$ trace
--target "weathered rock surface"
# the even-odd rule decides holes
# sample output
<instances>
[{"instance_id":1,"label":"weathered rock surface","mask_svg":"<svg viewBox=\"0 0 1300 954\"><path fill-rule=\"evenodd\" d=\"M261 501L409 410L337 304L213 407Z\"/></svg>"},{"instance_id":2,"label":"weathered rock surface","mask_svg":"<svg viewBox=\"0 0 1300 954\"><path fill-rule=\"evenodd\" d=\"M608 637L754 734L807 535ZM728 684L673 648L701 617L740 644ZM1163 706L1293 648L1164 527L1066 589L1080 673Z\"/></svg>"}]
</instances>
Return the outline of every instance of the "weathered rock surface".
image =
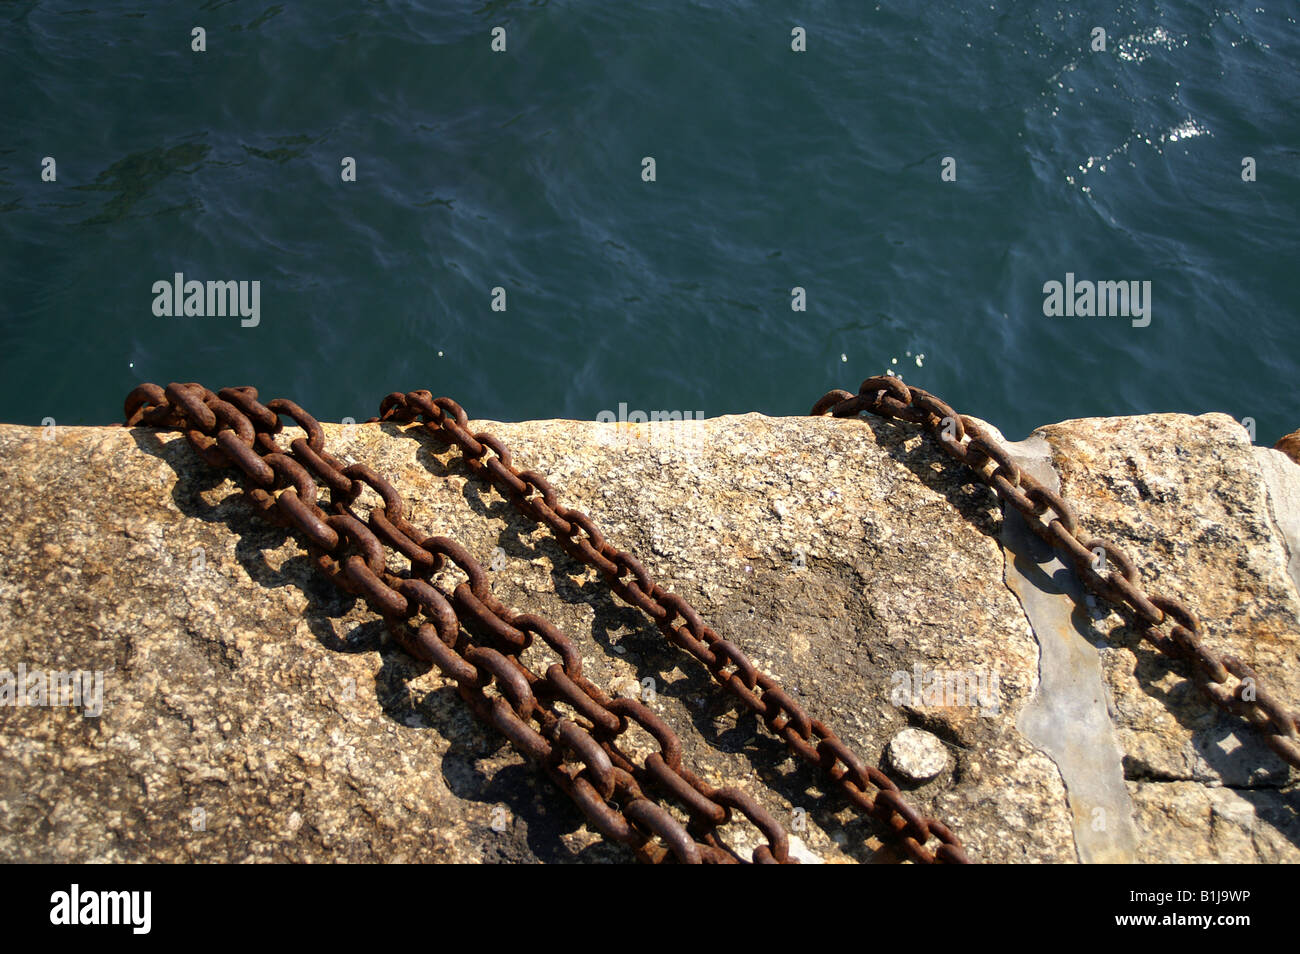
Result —
<instances>
[{"instance_id":1,"label":"weathered rock surface","mask_svg":"<svg viewBox=\"0 0 1300 954\"><path fill-rule=\"evenodd\" d=\"M680 593L867 759L894 773L885 746L909 726L936 736L948 750L942 771L924 784L894 775L916 805L949 823L977 861L1300 861L1295 775L1234 718L1217 714L1114 614L1053 609L1068 582L1037 554L1014 552L998 502L910 426L754 415L633 428L565 420L485 425L514 449L516 461L547 474L568 504L590 512L613 542L639 555L663 586ZM314 574L296 537L252 518L231 473L209 470L179 435L141 429L0 427L0 672L103 671L103 714L68 707L0 706L0 860L9 861L628 861L630 854L588 832L578 811L495 734L475 724L449 683L395 649L374 614ZM1032 443L1089 530L1129 550L1147 587L1184 600L1201 614L1210 647L1242 656L1283 700L1300 702L1300 598L1292 571L1300 469L1279 452L1250 446L1245 430L1222 414L1071 421L1040 429ZM493 588L507 605L548 616L579 642L592 681L628 695L654 680L654 707L684 739L684 761L709 781L743 786L789 825L806 816L797 851L830 862L897 859L875 825L858 819L755 721L727 704L704 670L468 472L458 456L411 428L326 426L328 446L391 477L407 496L416 526L457 538L487 564L499 550ZM1070 718L1075 693L1107 721L1101 734ZM1086 781L1091 770L1115 778L1099 817ZM728 839L746 858L758 833L734 823ZM1067 654L1042 652L1041 639L1073 638ZM1048 745L1031 723L1058 734Z\"/></svg>"}]
</instances>

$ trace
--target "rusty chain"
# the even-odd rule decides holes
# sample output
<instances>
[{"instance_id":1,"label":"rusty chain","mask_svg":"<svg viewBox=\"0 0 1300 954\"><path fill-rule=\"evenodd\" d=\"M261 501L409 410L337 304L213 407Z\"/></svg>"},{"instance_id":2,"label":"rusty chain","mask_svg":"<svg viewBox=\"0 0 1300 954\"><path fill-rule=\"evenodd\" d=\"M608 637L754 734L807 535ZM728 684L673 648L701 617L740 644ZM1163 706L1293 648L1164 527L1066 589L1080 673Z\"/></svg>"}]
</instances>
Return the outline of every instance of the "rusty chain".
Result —
<instances>
[{"instance_id":1,"label":"rusty chain","mask_svg":"<svg viewBox=\"0 0 1300 954\"><path fill-rule=\"evenodd\" d=\"M753 798L739 789L710 787L682 764L680 740L662 720L636 699L611 699L583 676L580 653L566 635L538 615L513 613L492 595L484 569L461 545L445 537L424 537L405 519L405 501L391 484L364 464L345 464L325 451L323 429L293 401L259 402L253 388L226 388L215 394L195 383L137 387L126 400L126 424L180 429L201 457L213 467L238 467L250 484L243 493L263 519L303 534L315 566L344 591L363 598L383 619L399 645L452 680L475 716L497 730L572 799L597 832L630 848L641 861L732 863L740 860L719 835L738 810L768 839L752 852L756 863L792 863L786 832ZM811 717L734 644L715 633L685 599L661 587L636 557L611 545L588 514L563 506L545 476L516 468L509 448L490 433L470 433L466 411L452 399L415 391L387 395L374 421L415 422L441 442L458 446L472 472L483 477L523 515L545 526L568 555L597 571L614 595L648 615L670 643L692 655L733 698L754 713L799 757L823 770L854 807L883 823L915 862L966 863L965 852L947 825L915 812L889 777L863 762L822 722ZM1160 653L1191 664L1191 679L1221 710L1244 718L1288 764L1300 768L1300 719L1260 687L1256 671L1234 656L1218 656L1201 643L1201 621L1183 602L1143 590L1134 562L1116 544L1084 535L1072 507L1021 469L978 423L931 394L891 375L864 380L858 393L832 390L810 412L844 418L867 413L920 425L939 440L939 445L1024 517L1031 530L1071 560L1086 587L1116 608ZM650 735L659 748L638 763L617 743L634 723ZM559 658L540 677L520 659L538 636ZM275 440L284 415L305 431L285 452ZM367 486L383 501L361 521L353 508ZM448 590L433 581L449 562L467 578ZM646 793L675 802L686 825ZM389 570L389 550L409 563L400 573ZM320 484L331 492L328 512L317 502Z\"/></svg>"},{"instance_id":2,"label":"rusty chain","mask_svg":"<svg viewBox=\"0 0 1300 954\"><path fill-rule=\"evenodd\" d=\"M1016 465L1010 454L970 417L961 415L931 393L888 375L866 378L856 395L846 390L831 391L815 403L811 415L830 413L837 418L857 417L865 412L922 426L939 440L939 446L951 457L964 464L1004 502L1018 510L1032 531L1072 561L1084 586L1119 610L1143 637L1163 655L1191 664L1191 679L1220 710L1242 717L1263 736L1264 740L1289 766L1300 767L1300 718L1261 688L1256 671L1233 655L1218 656L1201 642L1201 620L1179 600L1144 591L1134 562L1114 543L1085 535L1071 506ZM1238 680L1235 686L1227 687L1230 675ZM1168 635L1158 630L1168 622Z\"/></svg>"},{"instance_id":3,"label":"rusty chain","mask_svg":"<svg viewBox=\"0 0 1300 954\"><path fill-rule=\"evenodd\" d=\"M363 463L344 464L325 450L322 428L314 418L290 400L260 403L253 387L227 388L215 393L197 384L142 385L125 400L126 425L179 429L208 465L239 468L248 483L243 493L264 520L302 533L315 566L346 593L362 597L383 619L399 645L452 680L475 716L495 728L573 800L597 832L632 849L640 861L734 863L739 860L718 833L739 812L766 838L751 854L757 863L793 863L785 829L743 789L711 787L683 765L680 739L640 700L608 697L583 676L581 655L567 635L537 615L513 613L492 596L483 567L461 545L446 537L422 535L407 519L404 499L389 482ZM634 723L655 740L659 748L637 763L618 743ZM538 636L559 658L539 677L520 657ZM287 454L274 437L283 429L282 416L290 417L307 435L292 440ZM433 581L449 562L467 577L448 592ZM503 450L489 434L464 435L479 455ZM356 503L367 486L383 503L369 509L365 522L357 517ZM686 824L648 795L651 791L678 804L688 819ZM400 573L388 569L388 549L408 563ZM329 511L317 502L321 484L330 490Z\"/></svg>"},{"instance_id":4,"label":"rusty chain","mask_svg":"<svg viewBox=\"0 0 1300 954\"><path fill-rule=\"evenodd\" d=\"M419 420L423 429L437 440L458 446L472 472L485 477L519 513L547 527L560 546L576 560L597 570L610 590L626 603L644 611L669 641L703 663L715 681L754 714L799 757L822 770L855 808L883 823L913 860L924 863L968 861L957 837L941 821L923 816L907 803L897 785L877 768L863 763L824 722L810 718L770 675L760 671L735 643L718 636L684 598L660 586L636 557L611 545L589 515L561 504L553 487L540 473L516 469L510 449L492 435L469 433L467 412L453 400L422 390L388 395L381 404L379 417L370 420L408 423Z\"/></svg>"}]
</instances>

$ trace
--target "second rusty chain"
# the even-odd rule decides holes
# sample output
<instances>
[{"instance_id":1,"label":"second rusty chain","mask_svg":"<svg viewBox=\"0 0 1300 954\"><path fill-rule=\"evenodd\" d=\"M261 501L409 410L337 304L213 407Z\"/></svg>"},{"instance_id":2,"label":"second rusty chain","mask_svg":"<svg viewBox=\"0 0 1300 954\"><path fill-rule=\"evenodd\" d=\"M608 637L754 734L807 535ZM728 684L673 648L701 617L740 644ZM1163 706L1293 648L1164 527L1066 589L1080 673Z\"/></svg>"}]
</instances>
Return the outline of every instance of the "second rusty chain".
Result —
<instances>
[{"instance_id":1,"label":"second rusty chain","mask_svg":"<svg viewBox=\"0 0 1300 954\"><path fill-rule=\"evenodd\" d=\"M941 821L920 815L905 799L895 783L876 767L863 763L824 722L810 718L770 675L760 672L737 645L714 632L686 600L660 586L636 557L611 545L588 514L561 505L551 484L539 472L517 470L508 447L490 434L469 432L467 412L453 400L421 390L407 393L393 392L381 402L380 416L370 421L422 422L421 426L435 438L459 446L471 471L483 475L522 514L546 526L563 549L577 560L597 570L617 597L647 613L668 640L700 661L723 688L755 714L798 756L821 769L856 808L883 823L913 860L924 863L968 863L958 838Z\"/></svg>"},{"instance_id":2,"label":"second rusty chain","mask_svg":"<svg viewBox=\"0 0 1300 954\"><path fill-rule=\"evenodd\" d=\"M936 437L943 451L966 466L1004 502L1017 509L1033 532L1071 560L1085 586L1130 617L1140 635L1167 656L1190 663L1192 680L1219 709L1243 718L1262 734L1265 742L1290 766L1300 768L1300 717L1262 689L1255 670L1233 655L1218 656L1201 642L1201 620L1179 600L1143 591L1135 565L1124 551L1111 542L1085 536L1070 505L1016 465L1010 454L970 417L961 415L926 390L904 384L899 378L886 374L865 379L856 395L846 390L831 391L818 401L811 414L850 418L869 412L883 418L919 424ZM1231 688L1227 686L1230 675L1239 681ZM1169 622L1168 636L1157 630ZM1118 568L1105 572L1108 562Z\"/></svg>"},{"instance_id":3,"label":"second rusty chain","mask_svg":"<svg viewBox=\"0 0 1300 954\"><path fill-rule=\"evenodd\" d=\"M485 571L462 546L444 537L424 537L405 519L405 502L393 486L364 464L346 465L325 451L322 429L313 417L289 400L260 403L253 388L226 388L216 394L196 384L171 384L166 390L149 384L136 388L126 400L126 424L181 429L203 460L216 467L237 466L251 485L244 492L264 520L302 532L317 567L344 591L363 597L384 619L401 646L417 658L434 663L452 681L477 718L499 730L517 750L545 770L603 836L630 846L641 861L657 862L672 854L679 862L736 862L716 831L740 811L768 840L753 851L755 862L791 862L785 829L742 789L710 787L682 765L680 740L665 723L637 699L611 699L583 677L581 655L565 634L538 616L513 614L491 595ZM648 732L660 746L638 765L616 743L633 722ZM519 656L538 635L561 659L537 677ZM468 577L447 596L431 581L448 559ZM282 429L280 415L290 416L305 432L285 453L273 437ZM648 797L642 785L680 802L690 820L687 827ZM369 510L367 524L357 518L352 507L368 485L384 503ZM410 562L409 572L401 577L388 570L382 541ZM317 504L317 480L330 489L332 514ZM555 703L567 705L590 725L562 716Z\"/></svg>"}]
</instances>

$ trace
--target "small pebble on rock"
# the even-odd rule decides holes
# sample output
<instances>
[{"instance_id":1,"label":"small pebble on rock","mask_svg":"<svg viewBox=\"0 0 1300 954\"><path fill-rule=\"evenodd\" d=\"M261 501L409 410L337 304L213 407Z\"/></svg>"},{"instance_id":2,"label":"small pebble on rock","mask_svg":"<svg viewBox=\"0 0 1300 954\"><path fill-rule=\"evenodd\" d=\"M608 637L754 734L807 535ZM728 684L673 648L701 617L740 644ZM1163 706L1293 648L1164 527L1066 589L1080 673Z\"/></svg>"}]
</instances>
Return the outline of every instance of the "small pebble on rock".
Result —
<instances>
[{"instance_id":1,"label":"small pebble on rock","mask_svg":"<svg viewBox=\"0 0 1300 954\"><path fill-rule=\"evenodd\" d=\"M941 773L947 765L948 755L942 741L932 734L919 729L909 728L899 732L889 743L887 753L891 766L901 775L912 781L927 781Z\"/></svg>"}]
</instances>

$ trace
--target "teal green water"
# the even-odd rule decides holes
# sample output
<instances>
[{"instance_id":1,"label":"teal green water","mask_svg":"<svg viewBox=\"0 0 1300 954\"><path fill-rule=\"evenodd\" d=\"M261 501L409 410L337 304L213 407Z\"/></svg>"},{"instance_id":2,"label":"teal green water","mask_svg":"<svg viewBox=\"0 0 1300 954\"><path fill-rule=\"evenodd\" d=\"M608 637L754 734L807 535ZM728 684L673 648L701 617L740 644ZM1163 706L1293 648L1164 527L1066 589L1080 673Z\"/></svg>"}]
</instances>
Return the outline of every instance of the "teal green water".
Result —
<instances>
[{"instance_id":1,"label":"teal green water","mask_svg":"<svg viewBox=\"0 0 1300 954\"><path fill-rule=\"evenodd\" d=\"M616 409L803 414L823 392L889 369L1019 438L1037 425L1078 416L1213 409L1255 419L1262 444L1300 425L1296 348L1300 187L1300 38L1296 4L1129 3L897 4L647 3L108 4L0 4L3 130L0 149L0 421L102 424L119 418L122 396L140 380L256 385L331 420L370 417L387 391L423 387L458 398L474 417L595 419ZM259 324L245 328L236 317L156 317L153 284L178 272L198 281L260 281ZM1043 284L1077 279L1151 281L1150 320L1044 316ZM207 52L190 50L193 26L206 28ZM341 182L341 158L356 159L357 181ZM807 52L790 49L794 26L807 29ZM491 50L492 27L506 27L506 52ZM1105 52L1089 49L1094 26L1108 31ZM41 181L44 156L56 159L57 181ZM792 311L792 288L805 288L807 311ZM1257 182L1241 180L1245 156L1256 160ZM955 159L956 182L940 178L943 157ZM492 310L492 288L505 289L506 311ZM656 159L656 181L642 181L645 156Z\"/></svg>"}]
</instances>

